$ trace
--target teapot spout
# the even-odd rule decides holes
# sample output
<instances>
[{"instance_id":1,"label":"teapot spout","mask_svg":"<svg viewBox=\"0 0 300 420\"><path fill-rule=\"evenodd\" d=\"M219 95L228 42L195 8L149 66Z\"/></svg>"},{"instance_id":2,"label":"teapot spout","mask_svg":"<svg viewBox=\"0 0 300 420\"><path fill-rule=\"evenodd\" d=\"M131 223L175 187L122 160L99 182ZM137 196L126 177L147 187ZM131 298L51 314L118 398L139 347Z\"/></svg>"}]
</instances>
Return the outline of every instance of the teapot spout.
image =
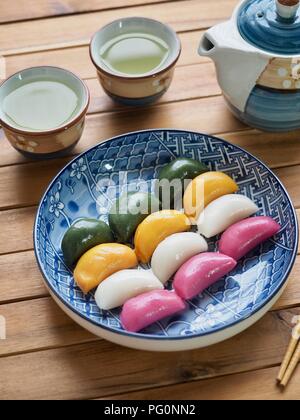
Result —
<instances>
[{"instance_id":1,"label":"teapot spout","mask_svg":"<svg viewBox=\"0 0 300 420\"><path fill-rule=\"evenodd\" d=\"M236 22L233 19L229 21L215 26L211 28L205 33L200 42L199 51L200 56L210 57L215 63L218 81L224 95L239 111L244 112L249 95L255 86L259 77L266 67L271 57L258 50L253 46L245 41L239 32Z\"/></svg>"},{"instance_id":2,"label":"teapot spout","mask_svg":"<svg viewBox=\"0 0 300 420\"><path fill-rule=\"evenodd\" d=\"M206 31L201 40L199 47L198 52L200 56L210 57L213 59L220 53L226 49L237 50L241 50L240 42L237 42L238 35L236 25L232 20L219 24L213 27Z\"/></svg>"},{"instance_id":3,"label":"teapot spout","mask_svg":"<svg viewBox=\"0 0 300 420\"><path fill-rule=\"evenodd\" d=\"M214 42L213 38L209 33L209 31L207 31L203 36L201 40L198 52L200 56L204 56L213 58L213 56L216 51L216 42Z\"/></svg>"}]
</instances>

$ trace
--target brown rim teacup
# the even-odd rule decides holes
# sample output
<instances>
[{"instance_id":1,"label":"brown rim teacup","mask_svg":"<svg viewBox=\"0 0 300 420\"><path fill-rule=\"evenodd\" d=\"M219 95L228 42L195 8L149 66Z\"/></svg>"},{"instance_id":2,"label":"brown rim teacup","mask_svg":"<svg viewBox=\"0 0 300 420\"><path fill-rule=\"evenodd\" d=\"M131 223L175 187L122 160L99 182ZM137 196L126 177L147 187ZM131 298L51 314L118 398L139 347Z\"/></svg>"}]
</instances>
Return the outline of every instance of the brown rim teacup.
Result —
<instances>
[{"instance_id":1,"label":"brown rim teacup","mask_svg":"<svg viewBox=\"0 0 300 420\"><path fill-rule=\"evenodd\" d=\"M18 72L1 83L0 88L0 122L7 138L14 148L27 157L32 158L44 158L57 157L68 153L77 143L80 139L83 131L86 115L90 99L90 94L88 88L82 80L72 72L58 67L46 66L39 66L26 69ZM7 95L19 87L31 81L48 79L62 82L71 88L76 94L80 102L76 113L65 123L52 129L44 130L36 130L24 129L12 123L4 113L1 106L2 102Z\"/></svg>"},{"instance_id":2,"label":"brown rim teacup","mask_svg":"<svg viewBox=\"0 0 300 420\"><path fill-rule=\"evenodd\" d=\"M149 104L160 98L169 88L173 77L175 66L181 54L181 43L175 31L170 27L158 21L152 19L141 17L128 17L119 19L105 26L97 32L93 37L90 44L90 56L92 61L96 68L99 80L105 92L116 101L128 105L136 106ZM168 57L158 66L153 70L148 73L133 75L118 72L107 66L105 62L101 59L100 50L102 45L116 37L128 33L140 33L140 32L155 36L161 39L168 45L169 51Z\"/></svg>"}]
</instances>

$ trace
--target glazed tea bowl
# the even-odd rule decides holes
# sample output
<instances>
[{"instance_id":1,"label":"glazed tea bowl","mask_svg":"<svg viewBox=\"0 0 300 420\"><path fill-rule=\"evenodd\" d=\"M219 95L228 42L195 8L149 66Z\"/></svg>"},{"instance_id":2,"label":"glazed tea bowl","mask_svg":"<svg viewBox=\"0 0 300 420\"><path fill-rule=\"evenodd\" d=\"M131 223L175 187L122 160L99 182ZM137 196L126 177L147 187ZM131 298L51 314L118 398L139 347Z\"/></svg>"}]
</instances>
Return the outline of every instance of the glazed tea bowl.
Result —
<instances>
[{"instance_id":1,"label":"glazed tea bowl","mask_svg":"<svg viewBox=\"0 0 300 420\"><path fill-rule=\"evenodd\" d=\"M81 79L71 72L62 68L47 66L29 68L18 72L7 79L0 86L0 123L8 140L14 148L26 157L33 159L42 159L62 156L70 151L77 143L80 139L84 128L85 119L90 99L89 90ZM78 102L76 110L70 119L61 125L52 129L42 130L33 130L21 127L8 118L3 108L4 99L12 92L28 83L30 83L41 80L58 81L67 86L76 94Z\"/></svg>"},{"instance_id":2,"label":"glazed tea bowl","mask_svg":"<svg viewBox=\"0 0 300 420\"><path fill-rule=\"evenodd\" d=\"M150 104L159 99L168 89L172 81L175 67L181 53L181 43L175 31L168 26L156 20L140 17L132 17L117 20L107 25L98 31L93 37L90 44L90 56L92 61L96 68L99 81L106 93L114 100L125 105L138 106L142 106ZM168 47L169 52L167 58L158 66L153 70L147 73L134 75L118 72L107 66L100 54L101 46L116 37L132 33L139 33L139 32L160 38Z\"/></svg>"}]
</instances>

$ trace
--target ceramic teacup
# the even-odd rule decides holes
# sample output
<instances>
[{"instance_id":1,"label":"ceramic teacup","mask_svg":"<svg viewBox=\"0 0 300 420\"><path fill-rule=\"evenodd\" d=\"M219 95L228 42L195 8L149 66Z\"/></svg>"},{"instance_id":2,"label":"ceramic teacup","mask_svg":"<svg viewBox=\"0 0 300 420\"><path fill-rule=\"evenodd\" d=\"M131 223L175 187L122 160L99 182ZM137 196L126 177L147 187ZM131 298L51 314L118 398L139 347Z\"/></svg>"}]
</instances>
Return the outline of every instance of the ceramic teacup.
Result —
<instances>
[{"instance_id":1,"label":"ceramic teacup","mask_svg":"<svg viewBox=\"0 0 300 420\"><path fill-rule=\"evenodd\" d=\"M168 89L171 83L173 76L176 62L178 61L181 51L181 43L175 31L168 26L158 21L151 19L139 17L132 17L117 20L107 25L98 31L91 40L90 47L90 53L91 59L96 67L99 80L104 90L111 98L120 103L134 106L150 104L160 98ZM131 33L142 33L160 38L168 47L168 56L164 61L153 70L147 73L134 75L118 72L107 66L100 53L101 47L108 42L119 36L122 36Z\"/></svg>"},{"instance_id":2,"label":"ceramic teacup","mask_svg":"<svg viewBox=\"0 0 300 420\"><path fill-rule=\"evenodd\" d=\"M23 70L11 76L0 85L0 122L7 138L14 148L27 157L32 158L48 158L61 156L69 152L76 144L80 139L83 131L85 120L90 98L89 90L81 79L71 72L57 67L45 66L40 67L35 67ZM43 80L58 81L72 90L77 98L77 105L76 109L69 119L62 124L53 128L43 129L28 129L16 124L7 115L4 111L4 100L17 89L34 82ZM34 116L34 110L32 112Z\"/></svg>"}]
</instances>

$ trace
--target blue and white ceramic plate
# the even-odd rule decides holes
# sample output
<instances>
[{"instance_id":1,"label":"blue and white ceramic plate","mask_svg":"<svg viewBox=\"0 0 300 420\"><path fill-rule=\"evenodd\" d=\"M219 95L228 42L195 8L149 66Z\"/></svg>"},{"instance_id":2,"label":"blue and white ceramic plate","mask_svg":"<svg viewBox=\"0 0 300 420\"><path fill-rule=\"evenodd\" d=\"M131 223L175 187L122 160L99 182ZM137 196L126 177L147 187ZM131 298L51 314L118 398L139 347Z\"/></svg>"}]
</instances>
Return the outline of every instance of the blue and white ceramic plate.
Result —
<instances>
[{"instance_id":1,"label":"blue and white ceramic plate","mask_svg":"<svg viewBox=\"0 0 300 420\"><path fill-rule=\"evenodd\" d=\"M162 351L174 351L207 346L231 337L250 326L265 314L274 304L284 289L297 254L298 236L297 220L290 198L278 178L260 161L244 150L221 139L193 132L163 129L130 133L114 138L96 146L74 159L57 175L48 188L39 206L34 229L34 243L37 259L47 286L56 302L78 323L93 333L116 343L139 349ZM239 185L241 193L247 195L258 205L261 215L270 215L282 226L281 230L275 238L266 242L243 259L232 273L188 303L188 309L181 315L167 318L136 334L122 330L119 319L120 310L102 311L96 306L92 292L86 297L74 283L72 274L65 266L60 247L62 238L67 228L79 217L93 217L106 221L113 197L120 192L127 182L133 190L140 187L152 189L159 170L172 159L183 156L201 160L212 170L222 171L233 177ZM104 186L103 179L117 182L117 187ZM215 242L211 242L210 247L214 251Z\"/></svg>"}]
</instances>

